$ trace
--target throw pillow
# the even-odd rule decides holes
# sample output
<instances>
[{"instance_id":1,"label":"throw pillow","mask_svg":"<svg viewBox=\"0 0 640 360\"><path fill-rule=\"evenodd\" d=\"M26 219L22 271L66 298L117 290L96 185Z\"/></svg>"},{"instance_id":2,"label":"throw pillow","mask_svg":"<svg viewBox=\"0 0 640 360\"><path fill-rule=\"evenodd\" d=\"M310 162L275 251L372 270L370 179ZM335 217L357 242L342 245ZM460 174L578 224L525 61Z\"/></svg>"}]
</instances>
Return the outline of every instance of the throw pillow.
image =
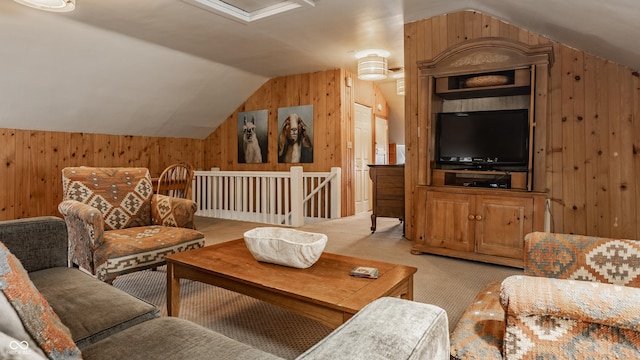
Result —
<instances>
[{"instance_id":1,"label":"throw pillow","mask_svg":"<svg viewBox=\"0 0 640 360\"><path fill-rule=\"evenodd\" d=\"M0 315L0 332L20 342L21 348L24 347L22 341L26 342L26 347L38 353L43 357L45 356L35 341L25 328L19 316L11 304L6 297L3 292L0 292ZM0 343L0 348L2 345L9 346L8 341L4 344ZM0 354L0 359L4 359L1 353ZM16 351L10 353L20 353ZM10 350L19 350L17 349L9 349Z\"/></svg>"},{"instance_id":2,"label":"throw pillow","mask_svg":"<svg viewBox=\"0 0 640 360\"><path fill-rule=\"evenodd\" d=\"M73 341L69 329L64 325L45 299L30 280L26 271L20 262L8 249L4 244L0 243L0 288L22 321L25 328L47 357L51 359L81 359L80 351Z\"/></svg>"},{"instance_id":3,"label":"throw pillow","mask_svg":"<svg viewBox=\"0 0 640 360\"><path fill-rule=\"evenodd\" d=\"M30 346L28 342L19 340L1 332L0 333L0 359L7 360L47 360L43 355L36 352L34 348Z\"/></svg>"}]
</instances>

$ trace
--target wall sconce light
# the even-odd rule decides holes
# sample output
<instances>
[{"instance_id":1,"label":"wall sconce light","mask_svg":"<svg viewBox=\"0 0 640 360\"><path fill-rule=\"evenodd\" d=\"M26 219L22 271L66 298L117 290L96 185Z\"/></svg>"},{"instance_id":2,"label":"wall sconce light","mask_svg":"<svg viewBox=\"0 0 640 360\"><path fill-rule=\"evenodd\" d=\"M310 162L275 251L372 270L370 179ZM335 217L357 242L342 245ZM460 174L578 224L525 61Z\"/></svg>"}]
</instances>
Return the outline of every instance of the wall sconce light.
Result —
<instances>
[{"instance_id":1,"label":"wall sconce light","mask_svg":"<svg viewBox=\"0 0 640 360\"><path fill-rule=\"evenodd\" d=\"M387 51L379 49L370 49L368 50L364 50L356 53L358 72L358 79L373 81L386 79L388 70L387 58L391 54Z\"/></svg>"},{"instance_id":2,"label":"wall sconce light","mask_svg":"<svg viewBox=\"0 0 640 360\"><path fill-rule=\"evenodd\" d=\"M404 96L405 94L405 76L404 71L400 73L394 74L393 76L396 80L396 87L397 95Z\"/></svg>"},{"instance_id":3,"label":"wall sconce light","mask_svg":"<svg viewBox=\"0 0 640 360\"><path fill-rule=\"evenodd\" d=\"M14 0L15 2L34 8L47 11L56 12L68 12L74 10L76 0Z\"/></svg>"}]
</instances>

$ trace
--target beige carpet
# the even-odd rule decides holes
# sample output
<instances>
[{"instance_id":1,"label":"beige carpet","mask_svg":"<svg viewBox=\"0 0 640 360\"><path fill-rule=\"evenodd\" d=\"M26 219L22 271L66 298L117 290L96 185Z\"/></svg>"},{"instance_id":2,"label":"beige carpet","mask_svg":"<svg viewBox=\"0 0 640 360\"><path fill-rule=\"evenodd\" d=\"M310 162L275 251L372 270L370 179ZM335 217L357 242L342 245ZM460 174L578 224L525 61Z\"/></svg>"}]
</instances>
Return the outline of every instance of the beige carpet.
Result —
<instances>
[{"instance_id":1,"label":"beige carpet","mask_svg":"<svg viewBox=\"0 0 640 360\"><path fill-rule=\"evenodd\" d=\"M447 310L451 331L463 312L478 292L489 282L501 280L510 275L523 273L519 269L430 255L414 255L410 254L411 242L402 237L402 225L397 219L378 218L376 233L370 234L370 213L304 226L301 230L325 233L330 239L324 251L365 258L409 265L418 268L414 281L414 300L439 306ZM219 288L195 282L182 280L180 317L190 320L235 339L287 359L292 359L328 334L331 330L316 322L269 304ZM145 271L119 277L113 282L115 286L161 307L166 316L166 272L163 266L157 272ZM205 218L197 218L197 228L206 233L207 245L240 238L244 232L262 224Z\"/></svg>"}]
</instances>

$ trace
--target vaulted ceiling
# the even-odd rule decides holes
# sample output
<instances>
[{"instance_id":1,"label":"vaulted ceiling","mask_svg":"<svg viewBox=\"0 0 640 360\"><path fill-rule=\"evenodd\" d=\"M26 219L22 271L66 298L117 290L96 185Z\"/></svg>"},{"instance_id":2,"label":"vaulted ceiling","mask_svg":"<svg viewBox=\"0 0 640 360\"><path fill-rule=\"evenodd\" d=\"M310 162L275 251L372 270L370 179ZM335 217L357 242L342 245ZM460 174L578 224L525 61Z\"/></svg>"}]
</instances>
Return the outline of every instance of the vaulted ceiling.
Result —
<instances>
[{"instance_id":1,"label":"vaulted ceiling","mask_svg":"<svg viewBox=\"0 0 640 360\"><path fill-rule=\"evenodd\" d=\"M314 6L305 6L246 24L203 9L190 0L77 0L76 10L69 13L50 13L29 8L8 0L2 0L0 6L0 127L8 128L170 137L205 138L268 79L279 76L339 68L355 71L355 51L370 48L382 48L390 51L389 67L403 66L403 24L455 11L472 9L546 36L551 39L635 69L640 69L640 47L635 45L640 31L640 2L636 0L597 1L593 0L316 0ZM395 85L391 79L377 83L389 101L392 113L402 117L403 98L395 94Z\"/></svg>"}]
</instances>

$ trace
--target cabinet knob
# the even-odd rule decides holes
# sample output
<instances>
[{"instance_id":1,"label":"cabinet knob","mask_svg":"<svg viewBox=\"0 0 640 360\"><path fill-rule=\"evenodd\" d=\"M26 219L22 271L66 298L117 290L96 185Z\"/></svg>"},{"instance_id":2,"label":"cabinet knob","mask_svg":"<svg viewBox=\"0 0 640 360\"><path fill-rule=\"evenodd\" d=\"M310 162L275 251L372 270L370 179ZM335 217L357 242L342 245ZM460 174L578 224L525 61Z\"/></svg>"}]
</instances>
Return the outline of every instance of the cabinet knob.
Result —
<instances>
[{"instance_id":1,"label":"cabinet knob","mask_svg":"<svg viewBox=\"0 0 640 360\"><path fill-rule=\"evenodd\" d=\"M481 221L482 220L482 216L480 215L476 215L475 218L477 221Z\"/></svg>"},{"instance_id":2,"label":"cabinet knob","mask_svg":"<svg viewBox=\"0 0 640 360\"><path fill-rule=\"evenodd\" d=\"M474 220L475 218L476 217L472 214L469 214L468 217L469 220Z\"/></svg>"}]
</instances>

